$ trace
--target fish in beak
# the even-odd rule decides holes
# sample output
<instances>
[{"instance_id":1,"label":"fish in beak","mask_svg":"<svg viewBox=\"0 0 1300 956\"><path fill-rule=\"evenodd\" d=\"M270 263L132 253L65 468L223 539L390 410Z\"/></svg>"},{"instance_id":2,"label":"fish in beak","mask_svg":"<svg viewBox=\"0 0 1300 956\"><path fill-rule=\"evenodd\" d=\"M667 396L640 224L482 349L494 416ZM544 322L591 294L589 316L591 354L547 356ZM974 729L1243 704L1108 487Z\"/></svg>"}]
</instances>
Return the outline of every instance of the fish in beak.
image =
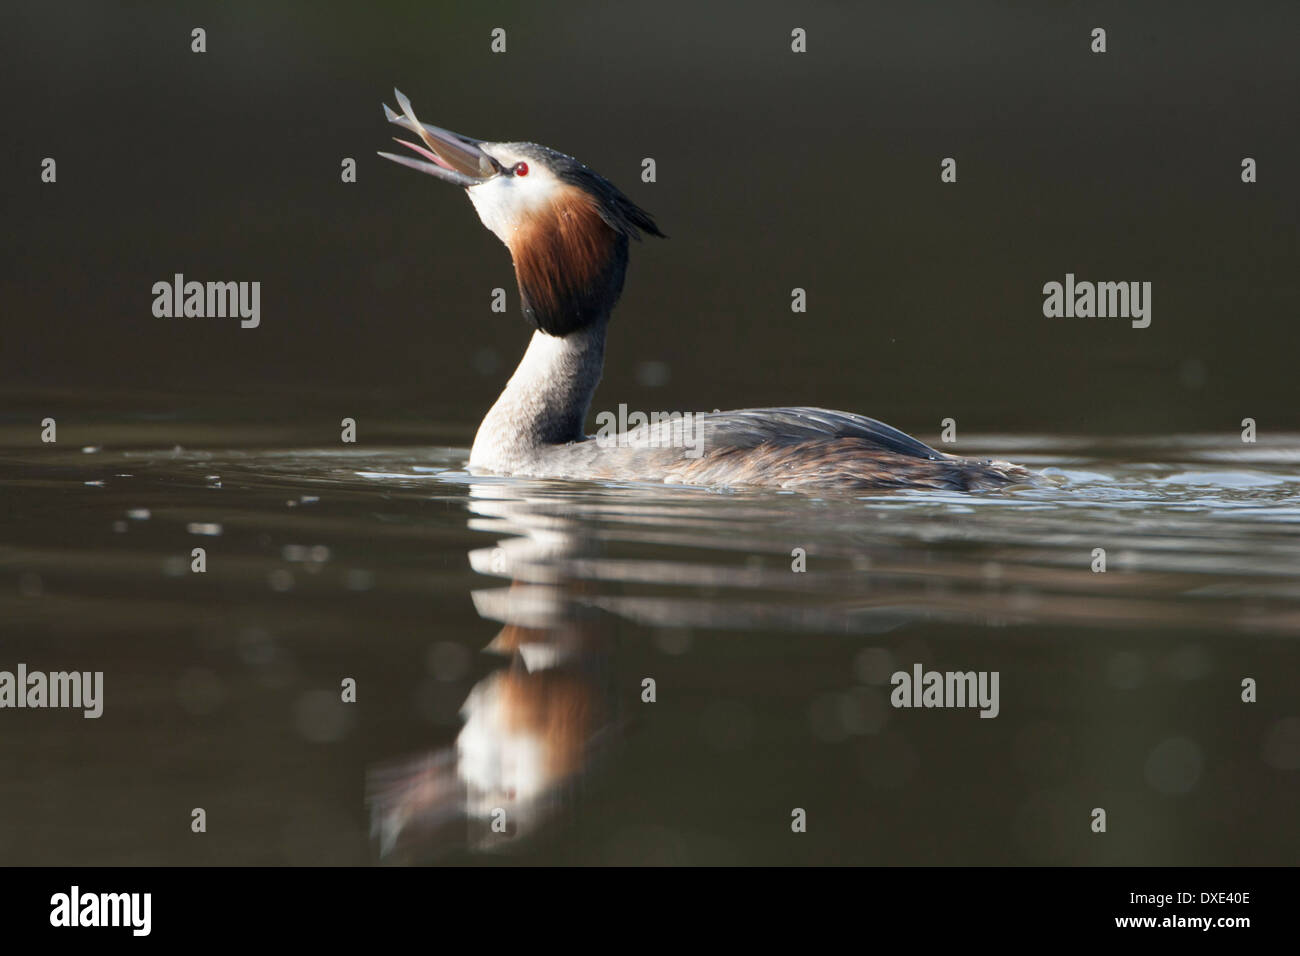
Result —
<instances>
[{"instance_id":1,"label":"fish in beak","mask_svg":"<svg viewBox=\"0 0 1300 956\"><path fill-rule=\"evenodd\" d=\"M483 183L502 172L500 164L480 148L481 141L419 122L407 97L395 88L394 93L401 111L397 112L384 105L385 115L389 122L415 133L423 142L424 146L393 137L396 141L429 161L384 152L377 153L382 157L463 187L469 187Z\"/></svg>"}]
</instances>

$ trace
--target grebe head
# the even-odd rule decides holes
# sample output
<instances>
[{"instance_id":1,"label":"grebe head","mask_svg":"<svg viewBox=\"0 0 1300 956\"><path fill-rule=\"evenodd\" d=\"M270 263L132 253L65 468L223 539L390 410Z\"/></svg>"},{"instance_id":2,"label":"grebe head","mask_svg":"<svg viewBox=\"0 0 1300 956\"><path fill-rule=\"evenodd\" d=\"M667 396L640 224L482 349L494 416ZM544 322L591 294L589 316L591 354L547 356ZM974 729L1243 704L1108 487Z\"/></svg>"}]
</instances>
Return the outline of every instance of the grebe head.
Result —
<instances>
[{"instance_id":1,"label":"grebe head","mask_svg":"<svg viewBox=\"0 0 1300 956\"><path fill-rule=\"evenodd\" d=\"M639 239L642 232L662 236L653 219L604 178L568 155L531 143L497 143L474 139L419 122L406 96L394 90L401 114L384 106L389 121L415 133L425 145L396 140L426 160L380 152L383 157L465 188L484 225L502 240L512 253L525 316L541 332L560 337L607 318L621 291L625 272L629 237Z\"/></svg>"}]
</instances>

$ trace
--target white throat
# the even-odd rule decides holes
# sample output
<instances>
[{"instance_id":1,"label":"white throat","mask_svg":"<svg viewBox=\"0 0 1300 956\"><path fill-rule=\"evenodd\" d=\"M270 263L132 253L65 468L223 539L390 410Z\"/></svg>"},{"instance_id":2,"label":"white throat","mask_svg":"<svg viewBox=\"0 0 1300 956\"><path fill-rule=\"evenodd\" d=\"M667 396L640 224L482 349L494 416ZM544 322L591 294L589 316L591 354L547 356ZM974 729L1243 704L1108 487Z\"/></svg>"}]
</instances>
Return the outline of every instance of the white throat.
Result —
<instances>
[{"instance_id":1,"label":"white throat","mask_svg":"<svg viewBox=\"0 0 1300 956\"><path fill-rule=\"evenodd\" d=\"M585 418L602 373L607 319L602 319L562 337L535 332L520 363L501 394L479 426L468 464L474 469L506 474L527 474L549 447L583 440Z\"/></svg>"}]
</instances>

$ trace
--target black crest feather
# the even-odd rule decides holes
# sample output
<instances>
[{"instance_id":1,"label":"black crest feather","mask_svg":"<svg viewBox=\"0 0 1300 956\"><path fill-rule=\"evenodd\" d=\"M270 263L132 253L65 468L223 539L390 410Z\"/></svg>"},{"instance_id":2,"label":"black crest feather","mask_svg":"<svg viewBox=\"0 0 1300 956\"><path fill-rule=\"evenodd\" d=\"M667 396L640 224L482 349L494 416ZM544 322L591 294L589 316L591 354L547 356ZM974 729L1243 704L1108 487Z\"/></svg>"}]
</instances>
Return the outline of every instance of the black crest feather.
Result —
<instances>
[{"instance_id":1,"label":"black crest feather","mask_svg":"<svg viewBox=\"0 0 1300 956\"><path fill-rule=\"evenodd\" d=\"M546 165L560 180L583 190L596 199L601 216L610 227L631 239L641 239L641 232L666 239L649 213L639 207L608 180L574 158L547 147L529 143L509 144L516 151Z\"/></svg>"}]
</instances>

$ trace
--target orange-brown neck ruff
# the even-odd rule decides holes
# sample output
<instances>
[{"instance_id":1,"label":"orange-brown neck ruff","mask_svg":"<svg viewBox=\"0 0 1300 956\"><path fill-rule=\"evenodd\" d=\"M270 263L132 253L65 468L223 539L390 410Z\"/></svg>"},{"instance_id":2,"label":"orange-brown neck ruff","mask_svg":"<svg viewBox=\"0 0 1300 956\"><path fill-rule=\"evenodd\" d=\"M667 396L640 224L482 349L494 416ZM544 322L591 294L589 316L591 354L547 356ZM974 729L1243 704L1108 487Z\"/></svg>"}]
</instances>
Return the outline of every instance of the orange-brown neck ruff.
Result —
<instances>
[{"instance_id":1,"label":"orange-brown neck ruff","mask_svg":"<svg viewBox=\"0 0 1300 956\"><path fill-rule=\"evenodd\" d=\"M608 316L621 291L626 268L628 239L605 222L596 206L596 200L577 187L562 188L551 202L529 215L507 242L513 258L525 316L538 330L560 337Z\"/></svg>"}]
</instances>

